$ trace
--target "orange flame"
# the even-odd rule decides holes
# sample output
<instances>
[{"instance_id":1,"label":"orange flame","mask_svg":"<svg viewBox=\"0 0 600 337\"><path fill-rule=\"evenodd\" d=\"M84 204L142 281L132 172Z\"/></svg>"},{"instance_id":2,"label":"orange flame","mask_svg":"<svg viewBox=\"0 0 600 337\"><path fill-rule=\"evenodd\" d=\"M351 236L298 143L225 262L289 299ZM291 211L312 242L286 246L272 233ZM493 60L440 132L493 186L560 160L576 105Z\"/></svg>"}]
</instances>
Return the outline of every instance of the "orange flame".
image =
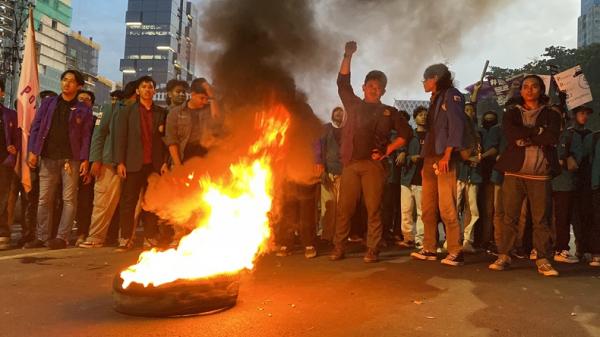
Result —
<instances>
[{"instance_id":1,"label":"orange flame","mask_svg":"<svg viewBox=\"0 0 600 337\"><path fill-rule=\"evenodd\" d=\"M250 147L248 156L231 165L229 169L230 178L226 181L221 179L214 181L208 176L201 178L199 182L203 191L197 206L206 210L206 215L192 232L181 240L177 248L164 251L153 250L142 252L136 264L121 272L124 289L134 282L147 286L151 284L156 286L182 279L198 279L216 275L236 273L244 269L252 269L257 256L264 252L271 234L268 215L272 205L273 179L271 164L275 149L283 145L289 124L289 112L281 105L277 105L268 111L257 115L256 128L263 131L260 138ZM193 178L193 172L187 178Z\"/></svg>"}]
</instances>

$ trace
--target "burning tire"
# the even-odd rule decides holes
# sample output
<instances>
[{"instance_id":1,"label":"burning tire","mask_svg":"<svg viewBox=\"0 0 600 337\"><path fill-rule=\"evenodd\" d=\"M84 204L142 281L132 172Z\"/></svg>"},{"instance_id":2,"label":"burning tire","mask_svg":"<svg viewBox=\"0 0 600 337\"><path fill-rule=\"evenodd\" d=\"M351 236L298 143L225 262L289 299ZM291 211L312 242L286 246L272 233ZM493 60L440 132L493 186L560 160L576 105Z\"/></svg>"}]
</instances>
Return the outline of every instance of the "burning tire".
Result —
<instances>
[{"instance_id":1,"label":"burning tire","mask_svg":"<svg viewBox=\"0 0 600 337\"><path fill-rule=\"evenodd\" d=\"M133 283L126 289L122 288L123 280L118 273L113 280L113 289L114 309L121 313L138 316L157 317L167 317L197 315L214 313L231 308L236 304L239 287L239 274L216 276L209 278L194 280L179 280L156 287L152 285L145 287L141 284Z\"/></svg>"}]
</instances>

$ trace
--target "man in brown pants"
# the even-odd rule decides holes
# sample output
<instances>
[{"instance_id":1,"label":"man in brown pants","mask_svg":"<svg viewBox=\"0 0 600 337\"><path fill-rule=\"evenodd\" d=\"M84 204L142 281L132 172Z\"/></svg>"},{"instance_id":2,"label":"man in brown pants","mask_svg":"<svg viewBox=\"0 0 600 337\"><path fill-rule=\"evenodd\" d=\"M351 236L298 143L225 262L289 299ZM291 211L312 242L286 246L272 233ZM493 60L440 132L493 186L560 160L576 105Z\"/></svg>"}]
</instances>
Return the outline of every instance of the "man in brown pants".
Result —
<instances>
[{"instance_id":1,"label":"man in brown pants","mask_svg":"<svg viewBox=\"0 0 600 337\"><path fill-rule=\"evenodd\" d=\"M457 151L463 149L463 134L466 121L464 112L464 99L462 95L452 84L452 75L444 64L437 64L429 67L425 70L423 83L425 91L432 93L431 102L427 118L428 132L420 155L424 158L422 177L422 218L424 225L424 236L423 249L417 252L412 253L411 257L420 260L437 260L436 248L438 223L440 216L445 226L448 256L442 260L443 264L454 266L462 265L464 261L460 239L460 228L457 212L457 162L459 158Z\"/></svg>"},{"instance_id":2,"label":"man in brown pants","mask_svg":"<svg viewBox=\"0 0 600 337\"><path fill-rule=\"evenodd\" d=\"M368 215L367 252L364 258L364 262L377 262L379 245L382 237L381 208L383 189L386 177L386 171L382 160L407 142L412 136L412 131L406 120L392 107L384 105L380 100L385 92L387 78L383 72L375 70L368 73L363 84L364 100L355 95L350 81L350 66L352 56L357 49L356 41L346 43L345 52L337 82L339 95L346 111L346 124L342 130L341 153L343 168L341 178L335 238L333 239L335 247L330 259L335 261L344 258L344 244L350 232L350 220L356 209L362 192ZM390 131L396 129L398 137L390 144Z\"/></svg>"}]
</instances>

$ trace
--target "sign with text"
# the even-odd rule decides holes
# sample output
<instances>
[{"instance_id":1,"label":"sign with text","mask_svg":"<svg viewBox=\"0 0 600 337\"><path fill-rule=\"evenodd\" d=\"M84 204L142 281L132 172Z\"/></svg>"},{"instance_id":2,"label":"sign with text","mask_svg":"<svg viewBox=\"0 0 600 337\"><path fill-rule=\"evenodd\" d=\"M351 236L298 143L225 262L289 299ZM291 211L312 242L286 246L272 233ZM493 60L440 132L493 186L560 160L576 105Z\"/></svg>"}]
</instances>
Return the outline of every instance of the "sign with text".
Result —
<instances>
[{"instance_id":1,"label":"sign with text","mask_svg":"<svg viewBox=\"0 0 600 337\"><path fill-rule=\"evenodd\" d=\"M592 101L593 99L589 85L581 69L581 66L578 65L574 67L555 75L554 77L558 86L559 90L565 92L567 95L567 106L569 110Z\"/></svg>"}]
</instances>

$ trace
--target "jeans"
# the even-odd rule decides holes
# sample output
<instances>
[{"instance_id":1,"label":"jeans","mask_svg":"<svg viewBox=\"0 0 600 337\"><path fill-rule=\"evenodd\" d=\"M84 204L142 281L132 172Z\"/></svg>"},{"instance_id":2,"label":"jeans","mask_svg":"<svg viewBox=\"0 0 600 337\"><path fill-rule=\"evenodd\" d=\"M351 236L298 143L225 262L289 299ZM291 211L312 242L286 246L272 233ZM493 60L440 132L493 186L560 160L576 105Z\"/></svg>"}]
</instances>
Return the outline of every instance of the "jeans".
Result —
<instances>
[{"instance_id":1,"label":"jeans","mask_svg":"<svg viewBox=\"0 0 600 337\"><path fill-rule=\"evenodd\" d=\"M316 194L318 185L301 185L289 182L285 182L283 186L284 193L282 218L280 223L278 239L282 246L292 247L294 242L294 233L298 232L301 243L305 247L314 246L316 239L316 224L317 220L316 205Z\"/></svg>"},{"instance_id":2,"label":"jeans","mask_svg":"<svg viewBox=\"0 0 600 337\"><path fill-rule=\"evenodd\" d=\"M461 223L463 230L463 243L473 244L475 237L475 225L479 219L479 211L477 203L477 198L479 186L480 185L461 181L457 181L457 209L462 210L461 215Z\"/></svg>"},{"instance_id":3,"label":"jeans","mask_svg":"<svg viewBox=\"0 0 600 337\"><path fill-rule=\"evenodd\" d=\"M351 219L358 207L358 204L362 193L367 212L367 247L374 250L378 250L382 239L381 205L386 174L385 169L382 162L373 160L360 160L352 162L344 167L341 178L340 191L334 245L342 248L350 232Z\"/></svg>"},{"instance_id":4,"label":"jeans","mask_svg":"<svg viewBox=\"0 0 600 337\"><path fill-rule=\"evenodd\" d=\"M422 209L421 202L422 186L418 185L411 185L410 187L402 185L401 188L401 212L402 216L401 223L401 228L404 239L404 241L414 241L419 244L422 244L424 235L424 225L422 219ZM414 216L416 212L416 222ZM414 174L420 174L419 172Z\"/></svg>"},{"instance_id":5,"label":"jeans","mask_svg":"<svg viewBox=\"0 0 600 337\"><path fill-rule=\"evenodd\" d=\"M502 230L502 240L498 250L500 254L508 255L515 246L519 235L519 223L523 208L523 201L527 200L531 214L533 233L533 246L537 251L538 259L546 259L552 255L551 235L550 222L549 223L551 204L551 186L550 181L546 181L529 179L507 175L504 180L503 186L504 218L504 227Z\"/></svg>"},{"instance_id":6,"label":"jeans","mask_svg":"<svg viewBox=\"0 0 600 337\"><path fill-rule=\"evenodd\" d=\"M435 252L437 248L437 230L440 217L445 226L448 253L456 255L462 251L462 242L460 242L460 226L458 221L457 202L457 183L456 160L452 159L449 164L449 171L446 173L440 173L436 176L433 165L441 159L441 156L425 157L422 174L422 206L424 229L424 238L423 247L426 251Z\"/></svg>"},{"instance_id":7,"label":"jeans","mask_svg":"<svg viewBox=\"0 0 600 337\"><path fill-rule=\"evenodd\" d=\"M42 241L47 241L50 237L51 224L55 207L55 199L58 186L62 183L62 195L63 205L56 237L68 242L72 228L77 206L77 199L79 179L79 170L80 162L73 160L58 160L42 158L40 167L39 178L40 189L37 218L38 219L37 230L37 238Z\"/></svg>"}]
</instances>

